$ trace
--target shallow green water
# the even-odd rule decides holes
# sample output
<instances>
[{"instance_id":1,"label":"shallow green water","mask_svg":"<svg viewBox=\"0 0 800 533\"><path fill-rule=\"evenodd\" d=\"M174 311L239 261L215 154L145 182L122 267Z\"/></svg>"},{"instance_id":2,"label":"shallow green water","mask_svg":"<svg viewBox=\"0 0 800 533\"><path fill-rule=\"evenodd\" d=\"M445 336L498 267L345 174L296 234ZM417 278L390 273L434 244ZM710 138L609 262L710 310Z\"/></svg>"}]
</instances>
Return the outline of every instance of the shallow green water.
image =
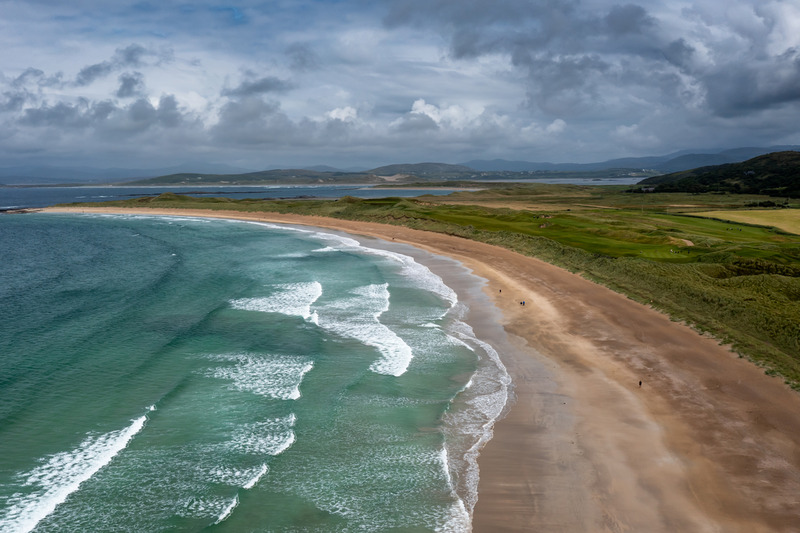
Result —
<instances>
[{"instance_id":1,"label":"shallow green water","mask_svg":"<svg viewBox=\"0 0 800 533\"><path fill-rule=\"evenodd\" d=\"M26 215L0 219L0 517L0 531L289 531L468 530L475 493L474 449L507 398L504 379L475 374L490 351L460 319L456 295L441 279L406 255L371 248L346 237L311 231L218 220L108 216Z\"/></svg>"}]
</instances>

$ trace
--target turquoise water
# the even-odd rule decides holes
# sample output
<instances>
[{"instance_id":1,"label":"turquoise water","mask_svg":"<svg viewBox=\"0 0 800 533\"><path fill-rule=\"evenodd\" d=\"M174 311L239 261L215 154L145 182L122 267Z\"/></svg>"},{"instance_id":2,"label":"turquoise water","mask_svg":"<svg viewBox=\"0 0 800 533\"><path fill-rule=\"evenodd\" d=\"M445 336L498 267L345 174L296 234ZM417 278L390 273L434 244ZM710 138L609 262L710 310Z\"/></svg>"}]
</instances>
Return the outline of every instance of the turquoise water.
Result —
<instances>
[{"instance_id":1,"label":"turquoise water","mask_svg":"<svg viewBox=\"0 0 800 533\"><path fill-rule=\"evenodd\" d=\"M508 381L492 347L474 337L456 293L433 272L408 255L364 244L346 236L304 229L231 221L158 217L36 215L3 216L0 220L0 505L0 531L389 531L468 531L477 492L476 455L506 400Z\"/></svg>"}]
</instances>

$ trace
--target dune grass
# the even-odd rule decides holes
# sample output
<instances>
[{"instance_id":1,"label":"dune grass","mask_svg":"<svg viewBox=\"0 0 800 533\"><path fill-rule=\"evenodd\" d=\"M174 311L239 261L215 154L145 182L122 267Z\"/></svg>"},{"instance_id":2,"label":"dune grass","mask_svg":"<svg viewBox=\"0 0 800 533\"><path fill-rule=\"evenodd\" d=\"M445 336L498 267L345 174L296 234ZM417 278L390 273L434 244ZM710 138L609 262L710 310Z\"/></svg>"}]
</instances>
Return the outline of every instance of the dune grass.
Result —
<instances>
[{"instance_id":1,"label":"dune grass","mask_svg":"<svg viewBox=\"0 0 800 533\"><path fill-rule=\"evenodd\" d=\"M764 368L767 373L782 376L788 384L800 391L800 236L774 228L688 215L711 204L727 208L744 205L753 198L737 198L732 195L632 195L613 188L596 187L588 192L576 186L562 186L562 196L554 185L526 192L522 187L478 193L458 193L450 197L360 199L347 197L336 200L234 200L223 198L193 198L171 194L106 204L119 206L214 209L305 214L392 224L448 234L501 246L555 264L650 305L719 339ZM648 197L649 207L631 207L631 196ZM512 191L504 207L497 207L498 196ZM469 195L472 201L464 203L464 195Z\"/></svg>"}]
</instances>

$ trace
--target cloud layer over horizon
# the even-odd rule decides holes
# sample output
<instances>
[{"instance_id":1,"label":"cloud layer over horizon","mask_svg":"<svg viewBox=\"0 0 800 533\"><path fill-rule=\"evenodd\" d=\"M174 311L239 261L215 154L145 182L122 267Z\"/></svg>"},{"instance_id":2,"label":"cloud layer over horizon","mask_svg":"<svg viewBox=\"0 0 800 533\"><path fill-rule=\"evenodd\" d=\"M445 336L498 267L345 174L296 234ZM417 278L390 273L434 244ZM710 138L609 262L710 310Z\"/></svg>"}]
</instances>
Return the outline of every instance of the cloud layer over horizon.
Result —
<instances>
[{"instance_id":1,"label":"cloud layer over horizon","mask_svg":"<svg viewBox=\"0 0 800 533\"><path fill-rule=\"evenodd\" d=\"M254 169L317 164L375 166L386 163L504 158L529 161L582 162L677 151L800 143L800 3L774 0L701 0L692 2L579 0L398 0L374 3L361 0L238 2L118 2L29 0L23 3L0 0L4 15L0 21L0 166L36 163L146 168L196 161L225 163Z\"/></svg>"}]
</instances>

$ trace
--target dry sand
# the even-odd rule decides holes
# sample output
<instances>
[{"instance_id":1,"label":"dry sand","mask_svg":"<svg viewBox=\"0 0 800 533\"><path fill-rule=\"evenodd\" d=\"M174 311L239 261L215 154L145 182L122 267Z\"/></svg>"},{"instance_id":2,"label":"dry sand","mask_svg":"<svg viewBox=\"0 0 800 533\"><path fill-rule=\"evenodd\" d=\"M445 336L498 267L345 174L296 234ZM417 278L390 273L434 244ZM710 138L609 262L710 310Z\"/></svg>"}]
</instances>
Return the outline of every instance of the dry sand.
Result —
<instances>
[{"instance_id":1,"label":"dry sand","mask_svg":"<svg viewBox=\"0 0 800 533\"><path fill-rule=\"evenodd\" d=\"M486 290L502 313L503 326L515 348L501 355L514 381L514 401L481 454L479 496L472 523L476 532L527 531L556 532L680 532L703 531L734 532L800 531L800 395L714 341L647 307L554 266L498 248L455 237L385 225L312 217L231 212L141 209L143 213L238 218L324 227L411 244L458 260L488 281Z\"/></svg>"}]
</instances>

